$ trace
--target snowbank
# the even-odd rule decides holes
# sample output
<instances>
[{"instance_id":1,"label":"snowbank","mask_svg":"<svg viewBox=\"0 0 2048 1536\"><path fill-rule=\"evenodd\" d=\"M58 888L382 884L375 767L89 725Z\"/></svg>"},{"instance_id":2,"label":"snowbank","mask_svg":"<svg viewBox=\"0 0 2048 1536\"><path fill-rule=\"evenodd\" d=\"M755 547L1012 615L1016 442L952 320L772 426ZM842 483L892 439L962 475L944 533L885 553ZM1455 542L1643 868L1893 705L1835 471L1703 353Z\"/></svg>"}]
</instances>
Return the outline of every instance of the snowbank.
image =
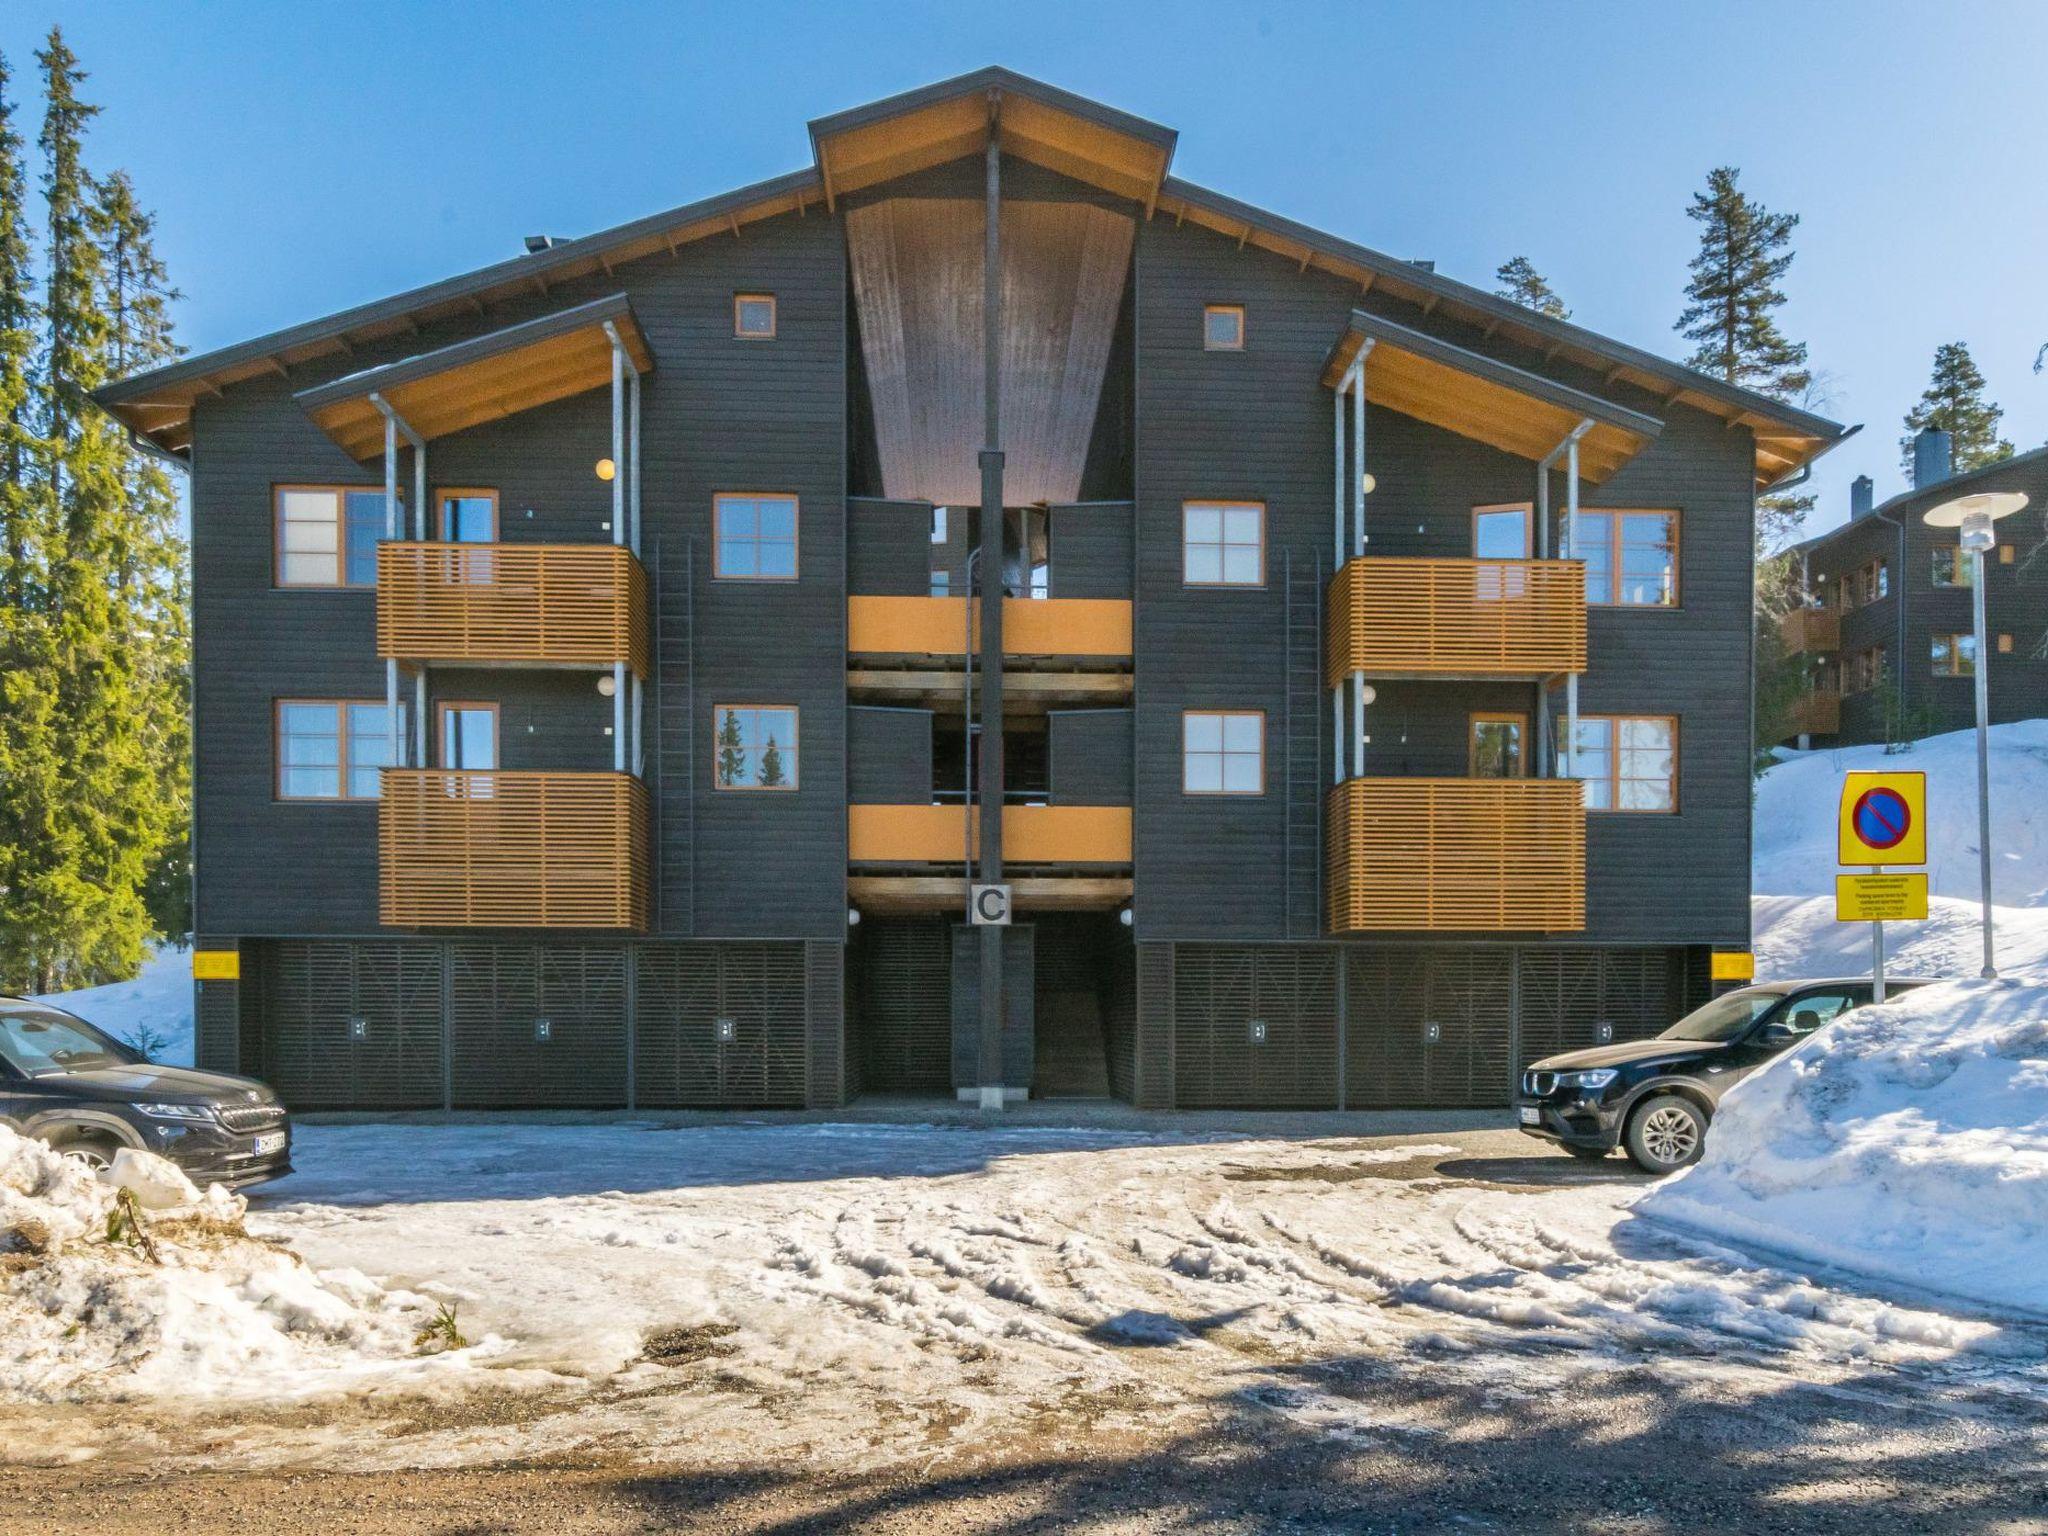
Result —
<instances>
[{"instance_id":1,"label":"snowbank","mask_svg":"<svg viewBox=\"0 0 2048 1536\"><path fill-rule=\"evenodd\" d=\"M423 1357L417 1335L434 1319L436 1300L406 1291L389 1291L352 1270L314 1273L288 1247L250 1237L243 1228L244 1201L215 1185L202 1195L173 1164L150 1154L124 1150L104 1175L0 1126L0 1399L41 1402L148 1397L284 1397L345 1388L373 1375L460 1371L498 1343Z\"/></svg>"},{"instance_id":2,"label":"snowbank","mask_svg":"<svg viewBox=\"0 0 2048 1536\"><path fill-rule=\"evenodd\" d=\"M1862 972L1871 964L1868 927L1835 922L1836 812L1843 776L1850 771L1920 770L1928 775L1928 865L1931 906L1927 922L1887 924L1888 961L1895 975L1973 976L1981 966L1975 734L1967 730L1927 738L1905 753L1889 755L1877 745L1797 755L1771 769L1758 784L1754 814L1752 923L1760 979ZM1990 738L1994 912L1998 965L2004 969L2048 963L2048 720L2030 720L1991 727Z\"/></svg>"},{"instance_id":3,"label":"snowbank","mask_svg":"<svg viewBox=\"0 0 2048 1536\"><path fill-rule=\"evenodd\" d=\"M1635 1206L1636 1213L1809 1260L1993 1306L2048 1313L2048 1269L2041 1235L2048 1232L2048 967L1997 980L1957 982L1917 990L1895 1003L1854 1011L1734 1088L1719 1107L1702 1163L1649 1191Z\"/></svg>"},{"instance_id":4,"label":"snowbank","mask_svg":"<svg viewBox=\"0 0 2048 1536\"><path fill-rule=\"evenodd\" d=\"M193 994L190 949L168 944L157 946L136 977L128 981L46 995L42 998L76 1014L130 1044L144 1049L151 1059L167 1065L194 1065Z\"/></svg>"}]
</instances>

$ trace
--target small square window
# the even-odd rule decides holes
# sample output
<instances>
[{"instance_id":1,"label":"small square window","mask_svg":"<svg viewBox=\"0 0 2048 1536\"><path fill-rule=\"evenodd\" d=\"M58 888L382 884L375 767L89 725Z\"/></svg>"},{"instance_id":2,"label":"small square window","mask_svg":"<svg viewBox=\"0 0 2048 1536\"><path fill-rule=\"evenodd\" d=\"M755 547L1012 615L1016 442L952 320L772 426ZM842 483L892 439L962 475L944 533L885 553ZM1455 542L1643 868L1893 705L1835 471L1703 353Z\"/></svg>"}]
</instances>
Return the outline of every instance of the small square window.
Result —
<instances>
[{"instance_id":1,"label":"small square window","mask_svg":"<svg viewBox=\"0 0 2048 1536\"><path fill-rule=\"evenodd\" d=\"M1997 637L1997 649L2000 654L2011 654L2014 649L2014 637L2009 633L2000 633Z\"/></svg>"},{"instance_id":2,"label":"small square window","mask_svg":"<svg viewBox=\"0 0 2048 1536\"><path fill-rule=\"evenodd\" d=\"M1264 504L1255 502L1184 502L1183 577L1186 586L1260 586L1264 584Z\"/></svg>"},{"instance_id":3,"label":"small square window","mask_svg":"<svg viewBox=\"0 0 2048 1536\"><path fill-rule=\"evenodd\" d=\"M776 298L772 295L742 293L734 296L734 335L742 339L773 339L777 332Z\"/></svg>"},{"instance_id":4,"label":"small square window","mask_svg":"<svg viewBox=\"0 0 2048 1536\"><path fill-rule=\"evenodd\" d=\"M1259 712L1190 712L1184 713L1184 792L1191 795L1259 795L1263 793L1263 714Z\"/></svg>"},{"instance_id":5,"label":"small square window","mask_svg":"<svg viewBox=\"0 0 2048 1536\"><path fill-rule=\"evenodd\" d=\"M2015 562L2015 545L2009 544L1999 544L1997 551L1997 559L1999 564L2010 565Z\"/></svg>"},{"instance_id":6,"label":"small square window","mask_svg":"<svg viewBox=\"0 0 2048 1536\"><path fill-rule=\"evenodd\" d=\"M798 787L798 710L791 706L717 705L714 709L714 784L717 789L749 791L794 790Z\"/></svg>"},{"instance_id":7,"label":"small square window","mask_svg":"<svg viewBox=\"0 0 2048 1536\"><path fill-rule=\"evenodd\" d=\"M1243 350L1245 343L1245 309L1241 304L1206 305L1204 312L1203 337L1205 350Z\"/></svg>"},{"instance_id":8,"label":"small square window","mask_svg":"<svg viewBox=\"0 0 2048 1536\"><path fill-rule=\"evenodd\" d=\"M798 502L795 496L720 493L714 497L714 577L722 579L780 581L794 581L798 574Z\"/></svg>"}]
</instances>

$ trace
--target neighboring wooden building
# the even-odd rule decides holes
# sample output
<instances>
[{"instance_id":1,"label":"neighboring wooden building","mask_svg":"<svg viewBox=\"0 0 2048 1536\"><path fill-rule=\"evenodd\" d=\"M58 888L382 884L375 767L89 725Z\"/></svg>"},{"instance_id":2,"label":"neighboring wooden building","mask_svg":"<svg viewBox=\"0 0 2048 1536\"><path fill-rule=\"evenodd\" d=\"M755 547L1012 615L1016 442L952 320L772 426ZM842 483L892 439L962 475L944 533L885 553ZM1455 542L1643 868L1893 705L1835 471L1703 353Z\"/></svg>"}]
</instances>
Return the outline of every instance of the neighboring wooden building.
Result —
<instances>
[{"instance_id":1,"label":"neighboring wooden building","mask_svg":"<svg viewBox=\"0 0 2048 1536\"><path fill-rule=\"evenodd\" d=\"M100 398L131 429L193 467L197 920L202 946L240 950L240 979L198 983L201 1060L266 1076L297 1106L838 1105L858 1094L960 1093L1017 1092L1113 1095L1143 1106L1501 1104L1526 1058L1657 1029L1707 989L1709 950L1747 947L1753 496L1832 446L1840 427L1170 176L1171 131L994 68L812 124L809 169L114 384ZM964 925L970 858L1013 887L1017 923L991 938Z\"/></svg>"},{"instance_id":2,"label":"neighboring wooden building","mask_svg":"<svg viewBox=\"0 0 2048 1536\"><path fill-rule=\"evenodd\" d=\"M1987 664L1990 716L1994 723L2048 715L2048 552L2044 552L2044 512L2048 512L2048 449L2038 449L1968 473L1951 474L1948 434L1929 430L1915 438L1915 486L1878 506L1867 476L1852 485L1850 521L1796 547L1806 604L1787 615L1780 629L1785 648L1802 666L1804 688L1786 725L1786 738L1819 747L1913 739L1974 725L1974 670ZM2025 511L1998 524L1999 545L1986 559L1987 658L1976 656L1970 558L1958 549L1956 529L1928 527L1925 512L1971 492L2014 492L2030 497Z\"/></svg>"}]
</instances>

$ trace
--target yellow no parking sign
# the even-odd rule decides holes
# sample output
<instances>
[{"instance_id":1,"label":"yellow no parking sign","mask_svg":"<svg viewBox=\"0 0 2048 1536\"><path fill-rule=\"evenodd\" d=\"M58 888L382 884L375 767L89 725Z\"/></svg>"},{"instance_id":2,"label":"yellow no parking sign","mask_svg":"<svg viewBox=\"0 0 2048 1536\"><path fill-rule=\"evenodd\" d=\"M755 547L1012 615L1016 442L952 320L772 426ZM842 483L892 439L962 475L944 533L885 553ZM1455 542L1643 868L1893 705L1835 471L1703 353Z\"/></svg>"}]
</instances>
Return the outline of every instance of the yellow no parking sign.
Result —
<instances>
[{"instance_id":1,"label":"yellow no parking sign","mask_svg":"<svg viewBox=\"0 0 2048 1536\"><path fill-rule=\"evenodd\" d=\"M1903 772L1851 772L1846 775L1839 806L1838 863L1847 866L1920 865L1926 862L1925 804L1926 800L1926 774L1920 771Z\"/></svg>"}]
</instances>

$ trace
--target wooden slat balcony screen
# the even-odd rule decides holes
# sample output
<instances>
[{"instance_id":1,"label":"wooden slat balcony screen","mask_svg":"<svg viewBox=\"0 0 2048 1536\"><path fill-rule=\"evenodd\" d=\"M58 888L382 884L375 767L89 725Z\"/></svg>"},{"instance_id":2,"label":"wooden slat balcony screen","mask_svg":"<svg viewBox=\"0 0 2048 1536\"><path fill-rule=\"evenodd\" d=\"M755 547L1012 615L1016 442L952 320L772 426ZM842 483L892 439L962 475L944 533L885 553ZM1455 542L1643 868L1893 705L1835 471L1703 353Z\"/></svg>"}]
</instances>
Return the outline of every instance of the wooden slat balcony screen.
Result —
<instances>
[{"instance_id":1,"label":"wooden slat balcony screen","mask_svg":"<svg viewBox=\"0 0 2048 1536\"><path fill-rule=\"evenodd\" d=\"M623 661L644 678L650 665L648 584L645 569L628 548L610 544L481 544L393 541L378 545L377 623L379 656L405 660L600 665Z\"/></svg>"},{"instance_id":2,"label":"wooden slat balcony screen","mask_svg":"<svg viewBox=\"0 0 2048 1536\"><path fill-rule=\"evenodd\" d=\"M1351 779L1329 791L1326 819L1326 884L1330 932L1453 931L1570 932L1584 930L1585 822L1581 785L1577 781L1420 778Z\"/></svg>"},{"instance_id":3,"label":"wooden slat balcony screen","mask_svg":"<svg viewBox=\"0 0 2048 1536\"><path fill-rule=\"evenodd\" d=\"M1837 609L1802 607L1787 612L1780 620L1780 634L1783 645L1789 654L1826 652L1838 650L1840 645L1840 615Z\"/></svg>"},{"instance_id":4,"label":"wooden slat balcony screen","mask_svg":"<svg viewBox=\"0 0 2048 1536\"><path fill-rule=\"evenodd\" d=\"M519 772L385 769L379 814L380 920L383 925L647 930L650 908L650 811L647 787L632 775L613 772Z\"/></svg>"},{"instance_id":5,"label":"wooden slat balcony screen","mask_svg":"<svg viewBox=\"0 0 2048 1536\"><path fill-rule=\"evenodd\" d=\"M1129 657L1132 649L1132 604L1126 599L1011 599L1003 601L1004 654L1024 656ZM847 650L860 654L961 656L969 638L968 598L948 597L849 596ZM972 630L978 644L978 619Z\"/></svg>"},{"instance_id":6,"label":"wooden slat balcony screen","mask_svg":"<svg viewBox=\"0 0 2048 1536\"><path fill-rule=\"evenodd\" d=\"M1841 697L1833 690L1814 689L1799 696L1792 704L1791 721L1794 733L1821 735L1836 734L1840 729Z\"/></svg>"},{"instance_id":7,"label":"wooden slat balcony screen","mask_svg":"<svg viewBox=\"0 0 2048 1536\"><path fill-rule=\"evenodd\" d=\"M1014 805L1005 807L1002 817L1004 859L1010 863L1128 865L1132 858L1132 813L1129 807L1053 805ZM978 849L978 817L959 805L855 804L848 805L848 858L853 863L959 863Z\"/></svg>"},{"instance_id":8,"label":"wooden slat balcony screen","mask_svg":"<svg viewBox=\"0 0 2048 1536\"><path fill-rule=\"evenodd\" d=\"M1583 563L1579 561L1369 557L1349 561L1330 583L1326 614L1326 682L1331 686L1357 670L1371 677L1442 675L1536 677L1585 671L1587 650Z\"/></svg>"}]
</instances>

